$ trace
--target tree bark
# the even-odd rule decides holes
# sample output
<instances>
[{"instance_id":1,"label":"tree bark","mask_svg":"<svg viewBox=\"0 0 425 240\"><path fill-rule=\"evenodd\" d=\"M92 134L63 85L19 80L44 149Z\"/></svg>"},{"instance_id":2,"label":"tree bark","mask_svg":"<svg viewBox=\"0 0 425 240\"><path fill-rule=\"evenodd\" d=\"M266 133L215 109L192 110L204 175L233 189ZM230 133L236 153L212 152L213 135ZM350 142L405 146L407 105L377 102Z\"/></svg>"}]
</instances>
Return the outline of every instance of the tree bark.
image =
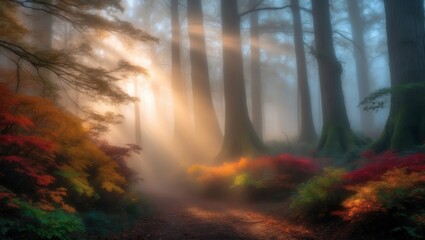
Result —
<instances>
[{"instance_id":1,"label":"tree bark","mask_svg":"<svg viewBox=\"0 0 425 240\"><path fill-rule=\"evenodd\" d=\"M251 26L250 31L250 37L251 41L250 50L251 55L250 58L250 62L251 70L250 68L251 78L251 97L252 123L260 139L262 139L263 135L263 112L262 89L261 72L260 51L260 47L258 23L258 12L254 12L250 14L250 22Z\"/></svg>"},{"instance_id":2,"label":"tree bark","mask_svg":"<svg viewBox=\"0 0 425 240\"><path fill-rule=\"evenodd\" d=\"M353 42L354 44L353 51L356 64L356 71L358 86L359 100L361 101L370 94L370 89L369 85L370 83L368 59L366 52L365 42L364 37L364 23L362 18L360 9L359 4L361 2L357 1L347 0L349 17L352 30ZM360 109L360 116L362 129L364 134L369 136L373 135L374 129L374 118L372 112L363 111L363 109Z\"/></svg>"},{"instance_id":3,"label":"tree bark","mask_svg":"<svg viewBox=\"0 0 425 240\"><path fill-rule=\"evenodd\" d=\"M237 0L221 0L222 27L223 59L224 94L225 96L225 128L223 144L218 159L222 160L226 160L230 159L235 160L242 156L254 155L262 152L264 148L262 142L257 135L249 118L247 107L241 48L240 21L238 11Z\"/></svg>"},{"instance_id":4,"label":"tree bark","mask_svg":"<svg viewBox=\"0 0 425 240\"><path fill-rule=\"evenodd\" d=\"M347 115L342 88L341 79L342 69L341 65L337 59L335 53L333 41L333 35L330 18L329 0L312 0L312 9L316 50L316 56L318 64L321 92L323 117L323 127L318 147L318 151L324 154L337 153L348 152L351 148L360 143L352 132Z\"/></svg>"},{"instance_id":5,"label":"tree bark","mask_svg":"<svg viewBox=\"0 0 425 240\"><path fill-rule=\"evenodd\" d=\"M185 82L182 76L181 61L181 37L179 20L178 5L178 0L171 0L171 5L172 36L171 59L172 57L171 68L172 85L173 97L173 103L174 125L174 135L176 141L181 141L185 138L186 134L185 126L187 126L188 119L187 110L188 102Z\"/></svg>"},{"instance_id":6,"label":"tree bark","mask_svg":"<svg viewBox=\"0 0 425 240\"><path fill-rule=\"evenodd\" d=\"M188 23L190 47L191 78L192 82L193 105L194 115L194 128L198 139L202 139L205 144L212 144L216 145L220 142L222 137L215 110L213 104L209 78L209 73L206 49L203 21L202 5L201 0L188 0L187 5Z\"/></svg>"},{"instance_id":7,"label":"tree bark","mask_svg":"<svg viewBox=\"0 0 425 240\"><path fill-rule=\"evenodd\" d=\"M425 38L424 23L423 0L397 1L399 0L385 0L386 24L390 69L391 84L394 89L404 85L415 84L419 84L419 86L400 91L393 92L391 99L391 104L390 113L383 132L378 140L372 144L372 149L377 151L390 150L403 151L418 145L423 145L425 140L425 103L424 99L425 93Z\"/></svg>"},{"instance_id":8,"label":"tree bark","mask_svg":"<svg viewBox=\"0 0 425 240\"><path fill-rule=\"evenodd\" d=\"M294 38L296 61L297 69L298 89L300 104L300 120L299 141L303 142L312 143L317 139L317 135L314 128L312 113L311 100L309 87L306 61L304 45L303 34L299 4L299 0L291 0L291 5L293 20L294 34Z\"/></svg>"}]
</instances>

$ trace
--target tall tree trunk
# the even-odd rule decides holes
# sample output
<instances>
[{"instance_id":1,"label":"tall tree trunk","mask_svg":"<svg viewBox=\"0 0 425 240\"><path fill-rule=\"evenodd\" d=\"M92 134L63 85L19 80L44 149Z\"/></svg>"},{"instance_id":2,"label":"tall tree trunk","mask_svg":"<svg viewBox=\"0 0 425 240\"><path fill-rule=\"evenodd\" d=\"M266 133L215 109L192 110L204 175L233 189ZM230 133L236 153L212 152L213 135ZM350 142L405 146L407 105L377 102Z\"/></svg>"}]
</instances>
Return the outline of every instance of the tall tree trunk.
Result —
<instances>
[{"instance_id":1,"label":"tall tree trunk","mask_svg":"<svg viewBox=\"0 0 425 240\"><path fill-rule=\"evenodd\" d=\"M172 47L171 51L172 59L171 68L172 82L173 94L174 134L176 141L182 141L186 134L185 128L187 121L188 116L187 113L187 99L186 86L184 80L182 76L181 61L181 37L179 20L178 7L178 0L171 0L171 10L172 32Z\"/></svg>"},{"instance_id":2,"label":"tall tree trunk","mask_svg":"<svg viewBox=\"0 0 425 240\"><path fill-rule=\"evenodd\" d=\"M162 84L156 81L152 81L153 105L152 110L152 114L154 118L159 125L164 125L164 107L160 103L161 95L161 91ZM137 14L142 14L147 17L144 19L142 29L146 29L147 32L155 32L153 21L152 23L152 14L148 14L154 10L154 6L155 0L149 0L144 2L144 4L139 4L140 12ZM158 66L159 64L157 48L159 46L155 43L150 43L149 52L149 58L151 62L150 66Z\"/></svg>"},{"instance_id":3,"label":"tall tree trunk","mask_svg":"<svg viewBox=\"0 0 425 240\"><path fill-rule=\"evenodd\" d=\"M381 136L371 147L375 150L380 151L388 149L395 150L405 150L417 145L423 145L425 140L425 103L424 99L425 93L425 38L424 23L423 0L411 0L407 1L391 0L385 0L386 23L390 69L391 81L392 88L399 88L407 84L420 84L415 87L393 92L391 99L391 104L390 113L383 132Z\"/></svg>"},{"instance_id":4,"label":"tall tree trunk","mask_svg":"<svg viewBox=\"0 0 425 240\"><path fill-rule=\"evenodd\" d=\"M364 26L359 5L360 2L358 1L347 0L348 8L348 12L350 20L352 31L354 46L354 51L353 51L356 64L356 70L358 86L359 97L360 101L370 94L370 88L369 86L370 82L368 62L366 51L364 36ZM363 111L363 109L360 109L360 115L362 128L363 132L367 135L371 135L374 130L374 118L372 112Z\"/></svg>"},{"instance_id":5,"label":"tall tree trunk","mask_svg":"<svg viewBox=\"0 0 425 240\"><path fill-rule=\"evenodd\" d=\"M301 142L305 142L312 143L317 139L317 135L314 128L312 113L311 100L309 87L306 61L303 36L303 31L299 6L299 0L291 0L292 12L293 17L294 37L295 51L297 67L298 91L299 95L300 107L300 120L299 139Z\"/></svg>"},{"instance_id":6,"label":"tall tree trunk","mask_svg":"<svg viewBox=\"0 0 425 240\"><path fill-rule=\"evenodd\" d=\"M211 91L210 87L208 66L205 42L205 38L203 22L203 17L201 0L187 0L188 23L190 46L190 52L191 74L192 86L195 132L198 138L202 138L206 144L212 144L217 145L220 141L222 136L213 104Z\"/></svg>"},{"instance_id":7,"label":"tall tree trunk","mask_svg":"<svg viewBox=\"0 0 425 240\"><path fill-rule=\"evenodd\" d=\"M358 139L352 133L346 111L341 81L342 67L336 57L333 42L333 35L330 18L329 0L312 0L312 9L316 50L316 56L318 64L322 102L323 120L323 128L317 150L325 154L346 152L359 143Z\"/></svg>"},{"instance_id":8,"label":"tall tree trunk","mask_svg":"<svg viewBox=\"0 0 425 240\"><path fill-rule=\"evenodd\" d=\"M225 106L225 126L224 139L221 151L218 158L222 160L225 159L234 159L243 156L252 155L260 153L264 148L262 142L258 137L249 118L247 107L241 48L240 21L238 11L237 0L221 0L222 28L223 58L223 74L224 84Z\"/></svg>"},{"instance_id":9,"label":"tall tree trunk","mask_svg":"<svg viewBox=\"0 0 425 240\"><path fill-rule=\"evenodd\" d=\"M140 147L142 144L142 137L141 120L140 101L136 101L134 104L135 125L135 135L136 145L137 143ZM138 98L140 97L139 92L139 86L137 78L135 78L134 81L134 96Z\"/></svg>"},{"instance_id":10,"label":"tall tree trunk","mask_svg":"<svg viewBox=\"0 0 425 240\"><path fill-rule=\"evenodd\" d=\"M262 90L261 73L260 50L259 32L258 25L258 12L254 12L250 14L250 22L251 26L250 33L250 38L251 42L250 49L251 56L250 57L251 63L250 61L251 84L251 97L252 123L260 139L263 137L263 111Z\"/></svg>"}]
</instances>

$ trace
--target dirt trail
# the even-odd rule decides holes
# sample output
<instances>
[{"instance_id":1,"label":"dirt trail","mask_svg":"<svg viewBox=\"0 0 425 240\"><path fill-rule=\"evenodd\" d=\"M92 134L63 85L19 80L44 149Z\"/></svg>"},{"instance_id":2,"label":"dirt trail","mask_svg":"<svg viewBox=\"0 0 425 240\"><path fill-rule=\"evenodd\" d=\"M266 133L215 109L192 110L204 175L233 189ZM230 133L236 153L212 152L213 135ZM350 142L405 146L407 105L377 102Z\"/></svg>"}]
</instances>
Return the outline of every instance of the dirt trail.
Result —
<instances>
[{"instance_id":1,"label":"dirt trail","mask_svg":"<svg viewBox=\"0 0 425 240\"><path fill-rule=\"evenodd\" d=\"M187 197L178 194L151 192L148 195L152 200L157 211L154 219L149 220L142 223L132 231L116 238L121 240L128 239L153 239L172 240L177 239L181 240L206 239L216 239L220 240L233 239L259 239L263 240L272 239L283 239L287 240L296 239L316 239L314 231L304 226L291 223L286 219L279 216L279 212L284 211L285 205L269 203L262 205L255 205L255 211L251 205L243 205L218 201L205 200Z\"/></svg>"}]
</instances>

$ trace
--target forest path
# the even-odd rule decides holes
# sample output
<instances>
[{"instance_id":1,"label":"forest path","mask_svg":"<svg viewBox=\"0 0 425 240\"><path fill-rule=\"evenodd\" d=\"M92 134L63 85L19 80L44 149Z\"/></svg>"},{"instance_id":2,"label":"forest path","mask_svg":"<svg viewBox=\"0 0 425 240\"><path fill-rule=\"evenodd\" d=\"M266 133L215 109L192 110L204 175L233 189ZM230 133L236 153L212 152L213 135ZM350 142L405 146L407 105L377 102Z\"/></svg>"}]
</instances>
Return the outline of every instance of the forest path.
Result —
<instances>
[{"instance_id":1,"label":"forest path","mask_svg":"<svg viewBox=\"0 0 425 240\"><path fill-rule=\"evenodd\" d=\"M221 240L232 239L259 239L263 240L272 239L283 239L287 240L298 239L318 239L314 231L305 226L292 223L278 214L287 209L287 204L279 203L241 204L234 202L215 201L196 198L181 194L173 194L169 192L156 192L150 191L147 195L151 199L156 211L154 218L143 222L132 231L113 239L153 239L172 240L177 239L181 240L206 239L217 239Z\"/></svg>"}]
</instances>

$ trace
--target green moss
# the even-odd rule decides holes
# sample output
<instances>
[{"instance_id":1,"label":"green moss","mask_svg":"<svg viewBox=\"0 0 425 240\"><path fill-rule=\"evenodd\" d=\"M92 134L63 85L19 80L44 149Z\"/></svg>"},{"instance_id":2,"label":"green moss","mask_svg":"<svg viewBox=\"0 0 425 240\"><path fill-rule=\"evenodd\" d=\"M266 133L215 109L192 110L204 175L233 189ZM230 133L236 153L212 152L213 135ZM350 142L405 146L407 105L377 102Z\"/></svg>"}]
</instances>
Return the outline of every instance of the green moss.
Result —
<instances>
[{"instance_id":1,"label":"green moss","mask_svg":"<svg viewBox=\"0 0 425 240\"><path fill-rule=\"evenodd\" d=\"M329 124L323 128L323 131L317 148L318 152L322 155L334 155L343 154L353 150L365 145L365 141L356 136L349 128L342 125L334 124Z\"/></svg>"},{"instance_id":2,"label":"green moss","mask_svg":"<svg viewBox=\"0 0 425 240\"><path fill-rule=\"evenodd\" d=\"M387 150L404 151L414 148L423 144L425 140L425 113L419 112L418 114L417 110L414 110L410 108L401 109L396 113L390 113L390 117L388 119L384 129L380 137L376 141L371 144L369 148L377 152L379 152Z\"/></svg>"}]
</instances>

